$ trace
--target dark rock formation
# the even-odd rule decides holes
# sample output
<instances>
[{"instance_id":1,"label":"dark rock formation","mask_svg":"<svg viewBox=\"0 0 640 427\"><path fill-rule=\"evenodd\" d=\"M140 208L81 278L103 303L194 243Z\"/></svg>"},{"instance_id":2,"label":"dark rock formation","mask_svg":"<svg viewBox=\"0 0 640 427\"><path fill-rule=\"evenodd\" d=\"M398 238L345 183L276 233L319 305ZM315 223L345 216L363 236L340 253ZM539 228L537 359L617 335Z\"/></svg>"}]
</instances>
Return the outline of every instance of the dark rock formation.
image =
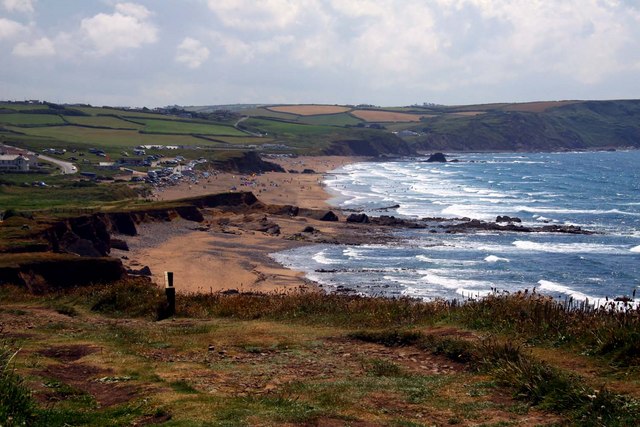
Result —
<instances>
[{"instance_id":1,"label":"dark rock formation","mask_svg":"<svg viewBox=\"0 0 640 427\"><path fill-rule=\"evenodd\" d=\"M419 229L426 228L426 225L420 223L416 221L400 219L393 216L382 215L382 216L374 218L370 218L370 222L377 225L392 227L401 227L406 228Z\"/></svg>"},{"instance_id":2,"label":"dark rock formation","mask_svg":"<svg viewBox=\"0 0 640 427\"><path fill-rule=\"evenodd\" d=\"M319 218L322 221L330 221L334 222L339 220L338 216L333 212L331 211L329 211L327 212Z\"/></svg>"},{"instance_id":3,"label":"dark rock formation","mask_svg":"<svg viewBox=\"0 0 640 427\"><path fill-rule=\"evenodd\" d=\"M503 222L512 223L510 222L520 223L522 222L520 218L516 217L510 217L506 215L502 216L497 216L496 221L494 222L499 223L505 223Z\"/></svg>"},{"instance_id":4,"label":"dark rock formation","mask_svg":"<svg viewBox=\"0 0 640 427\"><path fill-rule=\"evenodd\" d=\"M4 261L9 265L0 269L0 283L11 283L24 286L32 293L40 293L53 289L58 289L102 283L108 283L124 278L125 271L120 260L106 257L95 258L91 257L79 257L74 255L56 254L49 253L34 257L18 254L4 255L17 257L14 263Z\"/></svg>"},{"instance_id":5,"label":"dark rock formation","mask_svg":"<svg viewBox=\"0 0 640 427\"><path fill-rule=\"evenodd\" d=\"M215 162L216 167L221 170L231 172L235 172L244 174L268 172L272 171L275 172L285 172L285 170L279 165L275 163L264 161L256 151L249 151L244 153L240 156L231 158L224 161Z\"/></svg>"},{"instance_id":6,"label":"dark rock formation","mask_svg":"<svg viewBox=\"0 0 640 427\"><path fill-rule=\"evenodd\" d=\"M355 213L351 214L347 217L346 221L350 223L370 223L369 218L366 214L362 213L358 214Z\"/></svg>"},{"instance_id":7,"label":"dark rock formation","mask_svg":"<svg viewBox=\"0 0 640 427\"><path fill-rule=\"evenodd\" d=\"M146 277L152 276L152 272L148 266L145 266L140 269L137 270L133 269L128 269L127 272L128 274L140 276L148 276Z\"/></svg>"},{"instance_id":8,"label":"dark rock formation","mask_svg":"<svg viewBox=\"0 0 640 427\"><path fill-rule=\"evenodd\" d=\"M441 163L447 162L447 160L444 154L440 152L438 152L433 154L425 161L428 162L443 162Z\"/></svg>"},{"instance_id":9,"label":"dark rock formation","mask_svg":"<svg viewBox=\"0 0 640 427\"><path fill-rule=\"evenodd\" d=\"M113 249L116 249L124 251L129 251L129 247L126 241L119 239L115 238L111 238L111 242L110 240L112 250Z\"/></svg>"}]
</instances>

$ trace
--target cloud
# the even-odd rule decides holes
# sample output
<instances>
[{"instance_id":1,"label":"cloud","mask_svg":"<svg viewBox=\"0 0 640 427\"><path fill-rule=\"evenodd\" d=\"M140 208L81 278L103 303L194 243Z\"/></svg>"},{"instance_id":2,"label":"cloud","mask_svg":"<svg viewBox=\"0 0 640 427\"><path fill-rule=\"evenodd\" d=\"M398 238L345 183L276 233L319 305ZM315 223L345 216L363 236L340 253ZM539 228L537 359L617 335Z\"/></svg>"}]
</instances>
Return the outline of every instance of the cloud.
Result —
<instances>
[{"instance_id":1,"label":"cloud","mask_svg":"<svg viewBox=\"0 0 640 427\"><path fill-rule=\"evenodd\" d=\"M2 0L2 3L5 9L10 12L15 12L30 13L34 12L33 0Z\"/></svg>"},{"instance_id":2,"label":"cloud","mask_svg":"<svg viewBox=\"0 0 640 427\"><path fill-rule=\"evenodd\" d=\"M32 42L31 43L23 42L18 43L13 49L12 53L17 56L24 57L34 57L51 56L55 54L56 52L53 42L47 38L43 37Z\"/></svg>"},{"instance_id":3,"label":"cloud","mask_svg":"<svg viewBox=\"0 0 640 427\"><path fill-rule=\"evenodd\" d=\"M200 67L203 62L206 61L209 56L209 49L199 41L189 37L186 37L177 48L177 51L175 59L178 62L186 64L190 68L194 69Z\"/></svg>"},{"instance_id":4,"label":"cloud","mask_svg":"<svg viewBox=\"0 0 640 427\"><path fill-rule=\"evenodd\" d=\"M131 3L120 3L115 6L116 11L112 14L101 13L89 18L83 19L80 24L82 32L92 45L98 55L106 55L122 49L138 48L145 44L157 42L157 28L147 20L151 13L144 6Z\"/></svg>"},{"instance_id":5,"label":"cloud","mask_svg":"<svg viewBox=\"0 0 640 427\"><path fill-rule=\"evenodd\" d=\"M247 30L264 30L284 29L295 23L297 18L303 11L306 5L313 2L305 0L261 0L257 2L253 0L208 0L209 7L217 16L225 26L238 29Z\"/></svg>"},{"instance_id":6,"label":"cloud","mask_svg":"<svg viewBox=\"0 0 640 427\"><path fill-rule=\"evenodd\" d=\"M219 32L211 32L210 35L212 41L222 55L233 60L246 64L254 60L271 55L278 54L284 49L293 45L295 41L295 37L288 35L278 35L268 38L252 40L245 40Z\"/></svg>"},{"instance_id":7,"label":"cloud","mask_svg":"<svg viewBox=\"0 0 640 427\"><path fill-rule=\"evenodd\" d=\"M0 40L13 38L19 35L28 31L27 27L15 21L10 20L5 18L0 18Z\"/></svg>"}]
</instances>

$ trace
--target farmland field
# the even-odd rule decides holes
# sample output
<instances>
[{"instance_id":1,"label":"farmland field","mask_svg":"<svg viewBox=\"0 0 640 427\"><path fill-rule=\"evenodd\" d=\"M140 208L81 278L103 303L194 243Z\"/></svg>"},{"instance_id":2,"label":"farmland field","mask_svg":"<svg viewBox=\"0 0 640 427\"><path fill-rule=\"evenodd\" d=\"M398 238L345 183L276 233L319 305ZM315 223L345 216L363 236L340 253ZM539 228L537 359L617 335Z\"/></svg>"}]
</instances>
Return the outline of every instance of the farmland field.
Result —
<instances>
[{"instance_id":1,"label":"farmland field","mask_svg":"<svg viewBox=\"0 0 640 427\"><path fill-rule=\"evenodd\" d=\"M130 129L134 130L143 128L143 126L111 116L93 116L89 117L83 116L64 116L64 118L68 123L88 126L105 127L123 129Z\"/></svg>"},{"instance_id":2,"label":"farmland field","mask_svg":"<svg viewBox=\"0 0 640 427\"><path fill-rule=\"evenodd\" d=\"M51 138L56 140L93 146L109 146L128 147L140 145L203 145L206 141L187 135L163 135L141 134L136 131L130 130L99 129L95 128L88 128L69 125L70 126L57 126L42 128L16 128L12 130L24 133L31 136L38 136Z\"/></svg>"},{"instance_id":3,"label":"farmland field","mask_svg":"<svg viewBox=\"0 0 640 427\"><path fill-rule=\"evenodd\" d=\"M64 124L63 119L56 115L42 114L22 114L17 113L13 114L0 114L0 124L3 124L19 126L40 125L59 125Z\"/></svg>"},{"instance_id":4,"label":"farmland field","mask_svg":"<svg viewBox=\"0 0 640 427\"><path fill-rule=\"evenodd\" d=\"M32 104L16 103L12 103L0 102L0 109L8 109L16 111L40 110L44 110L49 109L49 106L45 104Z\"/></svg>"},{"instance_id":5,"label":"farmland field","mask_svg":"<svg viewBox=\"0 0 640 427\"><path fill-rule=\"evenodd\" d=\"M256 128L272 136L275 135L280 136L317 135L327 134L332 132L332 128L326 126L314 125L307 125L294 123L257 119L249 119L242 123L248 127Z\"/></svg>"},{"instance_id":6,"label":"farmland field","mask_svg":"<svg viewBox=\"0 0 640 427\"><path fill-rule=\"evenodd\" d=\"M131 110L103 107L69 107L69 108L80 111L86 114L93 115L109 115L118 116L135 119L136 118L162 119L167 120L175 120L180 118L173 116L164 115L157 113L149 113Z\"/></svg>"},{"instance_id":7,"label":"farmland field","mask_svg":"<svg viewBox=\"0 0 640 427\"><path fill-rule=\"evenodd\" d=\"M242 137L220 136L206 136L212 140L209 144L204 138L200 138L204 143L200 145L214 145L218 141L222 143L234 145L259 145L273 142L273 138L263 137L256 137L246 136Z\"/></svg>"},{"instance_id":8,"label":"farmland field","mask_svg":"<svg viewBox=\"0 0 640 427\"><path fill-rule=\"evenodd\" d=\"M344 126L348 125L355 126L362 121L346 113L341 113L339 114L322 115L310 116L304 116L299 118L299 122L303 123L316 125L335 126Z\"/></svg>"},{"instance_id":9,"label":"farmland field","mask_svg":"<svg viewBox=\"0 0 640 427\"><path fill-rule=\"evenodd\" d=\"M148 132L161 133L199 134L208 135L244 136L247 135L243 132L238 130L231 126L190 122L149 119L145 119L143 120L137 120L146 124L144 131Z\"/></svg>"},{"instance_id":10,"label":"farmland field","mask_svg":"<svg viewBox=\"0 0 640 427\"><path fill-rule=\"evenodd\" d=\"M348 107L328 105L286 105L284 106L279 106L267 107L267 109L274 111L306 116L309 115L334 114L346 112L352 109Z\"/></svg>"},{"instance_id":11,"label":"farmland field","mask_svg":"<svg viewBox=\"0 0 640 427\"><path fill-rule=\"evenodd\" d=\"M300 116L298 115L287 113L273 111L269 109L264 107L256 108L242 110L241 112L243 115L253 117L265 117L288 120L291 121L296 121Z\"/></svg>"},{"instance_id":12,"label":"farmland field","mask_svg":"<svg viewBox=\"0 0 640 427\"><path fill-rule=\"evenodd\" d=\"M356 117L369 122L419 122L423 115L377 110L355 110L350 113Z\"/></svg>"}]
</instances>

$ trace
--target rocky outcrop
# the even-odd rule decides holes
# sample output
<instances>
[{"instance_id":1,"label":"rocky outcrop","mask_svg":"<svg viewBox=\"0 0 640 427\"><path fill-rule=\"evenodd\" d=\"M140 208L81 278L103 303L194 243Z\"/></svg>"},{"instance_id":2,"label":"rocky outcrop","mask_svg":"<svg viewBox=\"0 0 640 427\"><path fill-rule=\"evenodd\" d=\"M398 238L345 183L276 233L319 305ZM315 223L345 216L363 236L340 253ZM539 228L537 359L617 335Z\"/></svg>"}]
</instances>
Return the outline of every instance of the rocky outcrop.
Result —
<instances>
[{"instance_id":1,"label":"rocky outcrop","mask_svg":"<svg viewBox=\"0 0 640 427\"><path fill-rule=\"evenodd\" d=\"M124 277L125 271L120 260L106 257L81 257L73 255L57 254L36 254L32 256L25 256L21 254L15 254L13 259L3 259L4 267L0 267L0 283L11 283L24 286L31 292L40 293L53 289L58 289L95 284L113 282Z\"/></svg>"},{"instance_id":2,"label":"rocky outcrop","mask_svg":"<svg viewBox=\"0 0 640 427\"><path fill-rule=\"evenodd\" d=\"M584 230L580 227L569 225L550 225L539 227L532 227L520 225L513 222L502 223L481 221L476 219L472 220L450 225L445 225L444 228L447 233L456 233L472 231L503 231L528 233L543 232L553 233L576 234L589 235L596 234L592 231Z\"/></svg>"},{"instance_id":3,"label":"rocky outcrop","mask_svg":"<svg viewBox=\"0 0 640 427\"><path fill-rule=\"evenodd\" d=\"M516 217L512 217L505 215L503 216L497 216L495 222L498 223L502 223L506 222L509 223L513 222L517 223L521 223L522 221L520 218Z\"/></svg>"},{"instance_id":4,"label":"rocky outcrop","mask_svg":"<svg viewBox=\"0 0 640 427\"><path fill-rule=\"evenodd\" d=\"M232 193L224 193L208 195L198 197L183 199L179 202L198 208L222 208L234 210L258 207L259 206L263 206L252 192L234 192Z\"/></svg>"},{"instance_id":5,"label":"rocky outcrop","mask_svg":"<svg viewBox=\"0 0 640 427\"><path fill-rule=\"evenodd\" d=\"M428 162L438 162L443 163L447 162L447 160L444 154L440 152L438 152L433 154L425 161Z\"/></svg>"},{"instance_id":6,"label":"rocky outcrop","mask_svg":"<svg viewBox=\"0 0 640 427\"><path fill-rule=\"evenodd\" d=\"M362 213L356 214L358 213L353 213L348 216L346 220L349 223L370 223L369 218L366 214Z\"/></svg>"},{"instance_id":7,"label":"rocky outcrop","mask_svg":"<svg viewBox=\"0 0 640 427\"><path fill-rule=\"evenodd\" d=\"M338 216L333 212L332 211L328 211L319 218L320 221L327 221L334 222L339 220Z\"/></svg>"},{"instance_id":8,"label":"rocky outcrop","mask_svg":"<svg viewBox=\"0 0 640 427\"><path fill-rule=\"evenodd\" d=\"M223 161L219 161L214 163L217 168L224 171L246 174L268 172L286 172L280 165L270 162L264 161L256 151L248 151L237 157L233 157Z\"/></svg>"}]
</instances>

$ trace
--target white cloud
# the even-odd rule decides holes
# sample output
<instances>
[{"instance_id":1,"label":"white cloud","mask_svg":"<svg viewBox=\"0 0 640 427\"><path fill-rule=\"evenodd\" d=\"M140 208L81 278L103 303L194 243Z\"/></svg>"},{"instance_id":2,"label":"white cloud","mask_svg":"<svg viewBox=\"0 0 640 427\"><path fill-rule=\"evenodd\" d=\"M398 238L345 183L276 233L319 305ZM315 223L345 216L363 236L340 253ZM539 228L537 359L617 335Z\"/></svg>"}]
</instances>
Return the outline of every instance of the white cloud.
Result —
<instances>
[{"instance_id":1,"label":"white cloud","mask_svg":"<svg viewBox=\"0 0 640 427\"><path fill-rule=\"evenodd\" d=\"M30 13L34 12L33 0L2 0L3 5L6 10L10 12L15 12Z\"/></svg>"},{"instance_id":2,"label":"white cloud","mask_svg":"<svg viewBox=\"0 0 640 427\"><path fill-rule=\"evenodd\" d=\"M0 40L12 38L17 36L28 31L27 27L15 21L3 18L0 17Z\"/></svg>"},{"instance_id":3,"label":"white cloud","mask_svg":"<svg viewBox=\"0 0 640 427\"><path fill-rule=\"evenodd\" d=\"M305 7L308 3L313 3L306 0L262 0L258 1L250 0L209 0L208 3L210 9L215 13L225 26L245 30L265 30L284 29L295 23L299 15L304 11Z\"/></svg>"},{"instance_id":4,"label":"white cloud","mask_svg":"<svg viewBox=\"0 0 640 427\"><path fill-rule=\"evenodd\" d=\"M219 50L226 57L244 64L248 63L263 56L281 53L285 49L295 45L295 37L291 35L277 35L269 38L246 41L236 37L230 36L224 33L216 32L211 32L210 36L213 43Z\"/></svg>"},{"instance_id":5,"label":"white cloud","mask_svg":"<svg viewBox=\"0 0 640 427\"><path fill-rule=\"evenodd\" d=\"M177 48L177 51L175 59L178 62L186 64L190 68L194 69L200 67L203 62L209 57L209 49L199 41L193 38L187 37L180 44Z\"/></svg>"},{"instance_id":6,"label":"white cloud","mask_svg":"<svg viewBox=\"0 0 640 427\"><path fill-rule=\"evenodd\" d=\"M126 16L132 16L140 20L143 20L149 17L151 13L145 6L133 3L119 3L115 5L116 12Z\"/></svg>"},{"instance_id":7,"label":"white cloud","mask_svg":"<svg viewBox=\"0 0 640 427\"><path fill-rule=\"evenodd\" d=\"M14 48L12 52L14 55L24 57L34 57L51 56L56 53L54 45L52 41L45 37L32 41L31 43L23 42L18 43Z\"/></svg>"},{"instance_id":8,"label":"white cloud","mask_svg":"<svg viewBox=\"0 0 640 427\"><path fill-rule=\"evenodd\" d=\"M94 47L98 55L106 55L122 49L138 48L145 44L154 43L157 39L157 28L147 20L151 13L143 6L131 3L121 3L116 5L116 11L112 14L101 13L81 21L81 30Z\"/></svg>"}]
</instances>

